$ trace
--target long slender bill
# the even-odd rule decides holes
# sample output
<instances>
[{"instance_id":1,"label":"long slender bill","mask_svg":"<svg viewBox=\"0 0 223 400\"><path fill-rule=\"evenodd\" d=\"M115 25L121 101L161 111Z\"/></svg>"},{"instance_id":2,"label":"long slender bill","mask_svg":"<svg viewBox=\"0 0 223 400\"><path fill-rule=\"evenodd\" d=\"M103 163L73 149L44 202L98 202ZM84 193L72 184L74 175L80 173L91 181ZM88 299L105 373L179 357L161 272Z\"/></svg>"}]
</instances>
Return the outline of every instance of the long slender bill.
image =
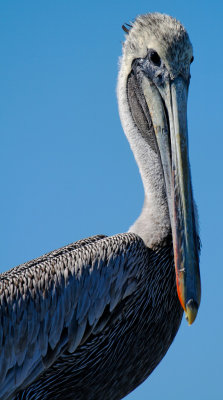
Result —
<instances>
[{"instance_id":1,"label":"long slender bill","mask_svg":"<svg viewBox=\"0 0 223 400\"><path fill-rule=\"evenodd\" d=\"M195 223L194 206L191 181L190 168L188 154L187 115L187 87L185 82L182 77L178 77L171 83L170 94L169 114L172 155L172 186L174 190L173 199L173 217L172 228L174 251L177 285L178 295L185 312L190 325L196 317L200 301L200 296L201 292L200 283L198 240Z\"/></svg>"},{"instance_id":2,"label":"long slender bill","mask_svg":"<svg viewBox=\"0 0 223 400\"><path fill-rule=\"evenodd\" d=\"M172 231L177 290L179 299L184 310L189 324L192 324L196 317L200 301L200 281L198 243L195 221L194 208L188 152L187 117L187 85L183 78L177 77L174 81L168 82L162 87L157 88L152 82L145 77L142 82L142 87L147 104L151 115L159 149L161 158L166 186Z\"/></svg>"}]
</instances>

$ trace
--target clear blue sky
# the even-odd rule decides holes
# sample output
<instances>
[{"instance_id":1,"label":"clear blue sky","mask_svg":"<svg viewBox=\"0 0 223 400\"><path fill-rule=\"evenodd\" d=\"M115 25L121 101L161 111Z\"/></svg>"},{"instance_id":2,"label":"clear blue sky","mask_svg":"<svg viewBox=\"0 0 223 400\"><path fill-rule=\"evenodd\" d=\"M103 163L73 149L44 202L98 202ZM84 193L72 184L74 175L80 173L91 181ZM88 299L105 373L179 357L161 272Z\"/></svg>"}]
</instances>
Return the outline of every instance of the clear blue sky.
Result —
<instances>
[{"instance_id":1,"label":"clear blue sky","mask_svg":"<svg viewBox=\"0 0 223 400\"><path fill-rule=\"evenodd\" d=\"M220 1L134 1L130 0L114 1L90 1L61 0L17 1L9 0L0 2L0 81L1 139L0 154L1 188L0 205L1 220L0 239L1 244L0 261L1 271L5 270L63 245L97 233L111 234L126 231L139 213L143 202L143 192L138 170L120 125L115 92L119 57L124 36L121 25L141 13L156 11L168 13L179 19L186 26L194 47L195 60L193 64L188 113L191 161L194 190L199 210L202 247L201 266L202 288L202 301L198 317L193 327L188 327L185 319L169 352L153 374L137 390L127 397L128 400L146 399L161 400L223 400L222 372L223 347L222 284L223 277L222 258L222 199L223 195L222 174L222 158L223 136L222 127L223 57L222 46L223 30L222 26L223 9Z\"/></svg>"}]
</instances>

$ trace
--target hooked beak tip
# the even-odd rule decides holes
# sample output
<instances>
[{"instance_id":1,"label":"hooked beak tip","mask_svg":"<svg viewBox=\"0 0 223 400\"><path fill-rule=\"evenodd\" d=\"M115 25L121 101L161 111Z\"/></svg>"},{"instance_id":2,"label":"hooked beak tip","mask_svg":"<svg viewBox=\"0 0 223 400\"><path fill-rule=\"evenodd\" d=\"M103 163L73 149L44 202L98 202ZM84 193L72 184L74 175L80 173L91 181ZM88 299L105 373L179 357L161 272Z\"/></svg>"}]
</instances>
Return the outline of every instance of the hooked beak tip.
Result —
<instances>
[{"instance_id":1,"label":"hooked beak tip","mask_svg":"<svg viewBox=\"0 0 223 400\"><path fill-rule=\"evenodd\" d=\"M197 302L195 300L191 299L187 302L186 307L185 313L186 315L186 320L187 320L189 325L191 325L194 321L196 318L198 310L199 307Z\"/></svg>"}]
</instances>

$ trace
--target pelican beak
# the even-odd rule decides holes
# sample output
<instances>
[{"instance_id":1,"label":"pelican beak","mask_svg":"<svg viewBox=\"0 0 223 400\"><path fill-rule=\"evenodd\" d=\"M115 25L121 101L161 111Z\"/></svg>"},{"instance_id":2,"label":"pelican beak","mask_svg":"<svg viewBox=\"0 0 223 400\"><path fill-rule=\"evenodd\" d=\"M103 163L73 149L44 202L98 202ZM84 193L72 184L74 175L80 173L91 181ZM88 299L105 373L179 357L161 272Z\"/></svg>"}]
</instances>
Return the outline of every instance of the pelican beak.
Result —
<instances>
[{"instance_id":1,"label":"pelican beak","mask_svg":"<svg viewBox=\"0 0 223 400\"><path fill-rule=\"evenodd\" d=\"M167 195L172 232L176 278L177 291L180 302L185 312L189 325L193 323L196 317L200 301L201 290L200 285L199 258L199 246L195 220L195 216L188 151L187 116L187 105L188 85L183 77L179 76L172 80L168 80L162 87L158 87L145 77L142 82L142 87L147 104L150 111L162 163Z\"/></svg>"}]
</instances>

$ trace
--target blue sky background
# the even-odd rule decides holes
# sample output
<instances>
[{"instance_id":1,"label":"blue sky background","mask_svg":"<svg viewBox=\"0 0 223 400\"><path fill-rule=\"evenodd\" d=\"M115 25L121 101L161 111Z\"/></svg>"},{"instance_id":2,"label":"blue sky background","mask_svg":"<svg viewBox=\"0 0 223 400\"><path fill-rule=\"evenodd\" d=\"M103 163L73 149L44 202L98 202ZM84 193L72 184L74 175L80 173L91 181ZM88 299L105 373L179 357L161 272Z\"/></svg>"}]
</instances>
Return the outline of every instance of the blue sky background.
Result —
<instances>
[{"instance_id":1,"label":"blue sky background","mask_svg":"<svg viewBox=\"0 0 223 400\"><path fill-rule=\"evenodd\" d=\"M223 7L220 1L132 1L64 1L60 0L18 1L0 1L0 88L1 135L0 158L1 183L0 212L1 227L0 232L0 272L76 240L99 233L110 235L127 230L140 212L143 201L143 191L139 173L120 124L115 93L118 67L118 58L121 53L121 43L125 36L120 25L131 20L138 14L156 11L165 12L177 18L186 26L193 44L195 60L191 69L192 76L189 97L188 120L189 124L190 154L194 191L199 210L201 238L203 244L201 258L202 302L195 325L188 327L184 319L175 341L165 358L146 382L125 399L132 400L159 399L172 400L223 400L222 375L223 371L222 262L222 205L223 187L222 183L223 109L222 103L223 81L222 77L223 61L222 45L223 33Z\"/></svg>"}]
</instances>

